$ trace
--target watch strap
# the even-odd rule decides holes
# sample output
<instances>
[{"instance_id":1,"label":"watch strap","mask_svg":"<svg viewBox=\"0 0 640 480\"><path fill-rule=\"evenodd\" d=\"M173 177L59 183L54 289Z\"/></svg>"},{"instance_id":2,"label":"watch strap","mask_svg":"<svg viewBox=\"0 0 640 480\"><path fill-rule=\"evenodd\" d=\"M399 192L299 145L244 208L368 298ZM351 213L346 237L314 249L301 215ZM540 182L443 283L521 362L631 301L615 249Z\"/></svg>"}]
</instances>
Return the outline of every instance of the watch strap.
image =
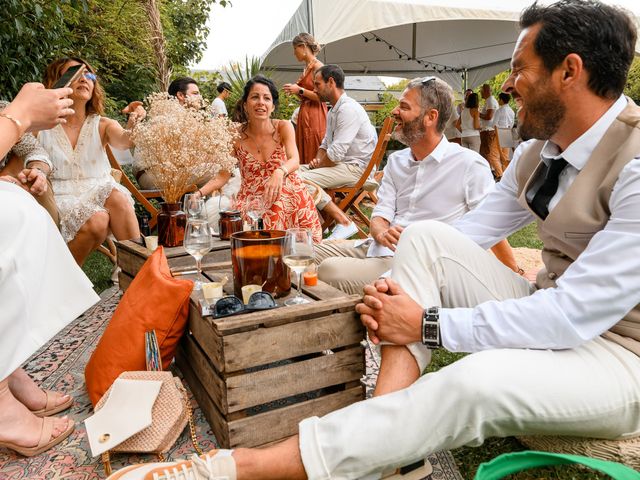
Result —
<instances>
[{"instance_id":1,"label":"watch strap","mask_svg":"<svg viewBox=\"0 0 640 480\"><path fill-rule=\"evenodd\" d=\"M429 348L432 349L438 348L442 346L439 318L439 312L440 308L436 306L430 307L424 310L422 320L422 343Z\"/></svg>"}]
</instances>

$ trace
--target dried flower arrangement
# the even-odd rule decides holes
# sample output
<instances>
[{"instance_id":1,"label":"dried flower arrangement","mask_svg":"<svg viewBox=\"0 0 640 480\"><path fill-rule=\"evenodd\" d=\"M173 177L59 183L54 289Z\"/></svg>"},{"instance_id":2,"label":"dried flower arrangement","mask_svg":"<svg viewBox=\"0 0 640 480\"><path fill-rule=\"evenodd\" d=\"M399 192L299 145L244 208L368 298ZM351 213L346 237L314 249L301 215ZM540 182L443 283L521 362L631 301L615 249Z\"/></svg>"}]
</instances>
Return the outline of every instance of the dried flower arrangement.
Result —
<instances>
[{"instance_id":1,"label":"dried flower arrangement","mask_svg":"<svg viewBox=\"0 0 640 480\"><path fill-rule=\"evenodd\" d=\"M237 135L237 125L225 118L211 116L204 101L197 105L181 105L176 98L164 93L155 93L147 97L148 108L146 118L134 127L131 135L141 167L151 174L157 186L163 193L163 199L168 203L177 203L195 179L206 175L213 176L221 170L232 171L237 161L232 155L233 143Z\"/></svg>"}]
</instances>

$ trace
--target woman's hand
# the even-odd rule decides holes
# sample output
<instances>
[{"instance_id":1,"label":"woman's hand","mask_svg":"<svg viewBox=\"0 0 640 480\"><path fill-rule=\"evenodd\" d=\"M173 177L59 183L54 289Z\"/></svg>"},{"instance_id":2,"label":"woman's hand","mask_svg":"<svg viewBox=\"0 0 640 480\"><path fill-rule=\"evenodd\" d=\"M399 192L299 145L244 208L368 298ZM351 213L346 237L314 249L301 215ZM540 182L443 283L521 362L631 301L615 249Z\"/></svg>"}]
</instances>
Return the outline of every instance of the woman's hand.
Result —
<instances>
[{"instance_id":1,"label":"woman's hand","mask_svg":"<svg viewBox=\"0 0 640 480\"><path fill-rule=\"evenodd\" d=\"M24 187L29 189L30 193L36 196L41 196L47 191L48 187L46 175L43 171L37 168L24 168L18 175L18 180L22 183Z\"/></svg>"},{"instance_id":2,"label":"woman's hand","mask_svg":"<svg viewBox=\"0 0 640 480\"><path fill-rule=\"evenodd\" d=\"M283 86L283 90L288 93L293 95L297 95L302 87L301 87L297 84L286 84Z\"/></svg>"},{"instance_id":3,"label":"woman's hand","mask_svg":"<svg viewBox=\"0 0 640 480\"><path fill-rule=\"evenodd\" d=\"M264 195L265 205L270 206L277 201L280 195L283 183L284 173L281 169L276 169L267 182L266 181Z\"/></svg>"},{"instance_id":4,"label":"woman's hand","mask_svg":"<svg viewBox=\"0 0 640 480\"><path fill-rule=\"evenodd\" d=\"M139 101L133 101L122 110L122 113L130 115L129 116L127 124L127 128L131 128L139 121L146 117L146 111L143 107L143 103Z\"/></svg>"},{"instance_id":5,"label":"woman's hand","mask_svg":"<svg viewBox=\"0 0 640 480\"><path fill-rule=\"evenodd\" d=\"M73 93L72 88L46 89L39 83L27 83L21 89L12 102L2 112L18 120L22 125L21 135L26 132L50 129L61 123L66 123L65 117L73 114L74 110L70 108L73 103L67 96Z\"/></svg>"}]
</instances>

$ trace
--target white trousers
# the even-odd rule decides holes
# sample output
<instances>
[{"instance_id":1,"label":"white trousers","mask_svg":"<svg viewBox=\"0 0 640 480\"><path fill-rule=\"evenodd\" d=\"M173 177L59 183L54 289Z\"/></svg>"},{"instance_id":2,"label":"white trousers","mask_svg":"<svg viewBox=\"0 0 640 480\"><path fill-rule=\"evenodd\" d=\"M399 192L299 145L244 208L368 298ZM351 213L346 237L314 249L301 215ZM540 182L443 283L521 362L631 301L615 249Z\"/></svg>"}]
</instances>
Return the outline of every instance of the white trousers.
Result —
<instances>
[{"instance_id":1,"label":"white trousers","mask_svg":"<svg viewBox=\"0 0 640 480\"><path fill-rule=\"evenodd\" d=\"M614 343L599 337L575 349L557 350L500 349L474 353L434 373L424 375L408 388L361 402L331 413L322 418L314 417L302 421L299 426L301 455L309 479L378 479L383 469L410 464L434 452L470 445L481 445L486 438L526 434L544 434L607 438L625 438L640 435L640 357ZM438 305L466 307L485 300L510 298L529 294L530 289L525 281L505 267L491 255L448 226L437 222L427 221L415 224L403 232L393 264L393 276L411 296L424 306Z\"/></svg>"},{"instance_id":2,"label":"white trousers","mask_svg":"<svg viewBox=\"0 0 640 480\"><path fill-rule=\"evenodd\" d=\"M316 206L318 210L323 210L332 198L323 190L329 188L336 188L344 186L352 186L356 184L361 177L364 170L358 165L339 163L332 167L322 167L314 169L310 169L308 165L301 165L298 171L301 178L314 182L323 189L321 199Z\"/></svg>"}]
</instances>

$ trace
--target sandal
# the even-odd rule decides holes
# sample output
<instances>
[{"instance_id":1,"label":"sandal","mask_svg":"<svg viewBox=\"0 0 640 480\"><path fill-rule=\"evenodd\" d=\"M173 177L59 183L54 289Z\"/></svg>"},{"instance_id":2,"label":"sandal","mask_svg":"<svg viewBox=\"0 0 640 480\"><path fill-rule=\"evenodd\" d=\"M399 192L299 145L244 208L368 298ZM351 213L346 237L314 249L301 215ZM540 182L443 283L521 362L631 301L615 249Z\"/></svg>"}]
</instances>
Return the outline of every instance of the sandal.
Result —
<instances>
[{"instance_id":1,"label":"sandal","mask_svg":"<svg viewBox=\"0 0 640 480\"><path fill-rule=\"evenodd\" d=\"M107 480L212 480L220 479L229 480L236 480L236 468L235 461L231 455L232 450L212 450L206 454L199 457L195 454L187 461L135 465L123 468L109 476Z\"/></svg>"},{"instance_id":2,"label":"sandal","mask_svg":"<svg viewBox=\"0 0 640 480\"><path fill-rule=\"evenodd\" d=\"M33 447L25 447L14 444L10 442L0 442L0 447L8 448L26 457L30 457L35 456L55 446L60 443L72 433L75 427L75 423L69 420L67 429L57 436L52 438L52 436L54 425L54 419L50 417L44 417L39 441L37 445Z\"/></svg>"},{"instance_id":3,"label":"sandal","mask_svg":"<svg viewBox=\"0 0 640 480\"><path fill-rule=\"evenodd\" d=\"M35 410L30 411L36 416L41 417L48 417L54 415L63 411L69 408L73 403L73 399L70 395L68 400L62 403L58 404L54 404L56 397L53 395L58 392L56 392L49 390L43 390L46 396L46 404L43 409Z\"/></svg>"}]
</instances>

